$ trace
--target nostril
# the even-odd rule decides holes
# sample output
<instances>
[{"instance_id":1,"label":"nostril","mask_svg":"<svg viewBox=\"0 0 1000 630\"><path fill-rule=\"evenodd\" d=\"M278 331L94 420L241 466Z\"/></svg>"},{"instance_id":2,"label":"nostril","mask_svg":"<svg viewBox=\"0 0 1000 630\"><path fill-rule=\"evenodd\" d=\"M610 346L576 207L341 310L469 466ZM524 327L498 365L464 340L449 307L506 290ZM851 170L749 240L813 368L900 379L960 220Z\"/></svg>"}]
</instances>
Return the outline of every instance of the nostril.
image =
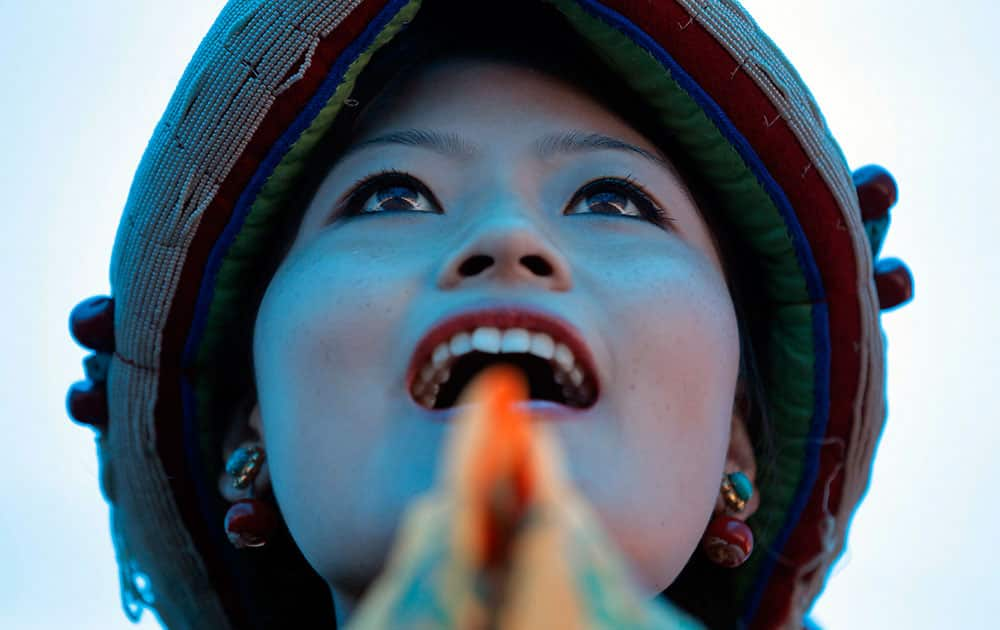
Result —
<instances>
[{"instance_id":1,"label":"nostril","mask_svg":"<svg viewBox=\"0 0 1000 630\"><path fill-rule=\"evenodd\" d=\"M529 255L521 258L521 263L536 275L546 277L552 275L553 271L552 265L542 257L537 255Z\"/></svg>"},{"instance_id":2,"label":"nostril","mask_svg":"<svg viewBox=\"0 0 1000 630\"><path fill-rule=\"evenodd\" d=\"M490 256L484 255L474 255L463 262L460 266L458 270L461 275L467 277L476 275L493 264L493 260Z\"/></svg>"}]
</instances>

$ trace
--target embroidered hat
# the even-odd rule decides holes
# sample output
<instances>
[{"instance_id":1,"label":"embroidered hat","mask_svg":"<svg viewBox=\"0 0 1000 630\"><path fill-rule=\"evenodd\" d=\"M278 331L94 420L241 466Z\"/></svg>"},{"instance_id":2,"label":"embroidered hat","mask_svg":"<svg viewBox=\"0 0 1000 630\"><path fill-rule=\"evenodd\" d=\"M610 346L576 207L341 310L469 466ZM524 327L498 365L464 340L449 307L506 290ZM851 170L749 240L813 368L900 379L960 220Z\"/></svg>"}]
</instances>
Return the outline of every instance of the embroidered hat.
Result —
<instances>
[{"instance_id":1,"label":"embroidered hat","mask_svg":"<svg viewBox=\"0 0 1000 630\"><path fill-rule=\"evenodd\" d=\"M215 487L226 423L213 415L221 395L239 385L219 361L237 362L227 351L227 332L243 316L262 252L270 249L305 165L351 101L356 83L378 50L419 19L421 5L443 5L449 0L230 0L196 52L157 127L138 168L116 239L111 266L113 334L108 300L87 307L100 312L73 329L79 341L99 351L87 366L89 382L70 391L70 412L79 419L101 424L98 441L102 488L109 503L126 612L132 617L152 606L168 627L272 627L293 615L306 623L328 623L333 613L321 604L307 611L302 601L326 602L330 595L288 536L252 555L229 548L220 524L226 507ZM731 620L760 628L799 626L843 545L850 518L867 487L874 450L884 421L884 351L879 310L909 299L911 279L899 261L876 261L895 196L893 181L881 169L862 169L853 178L812 97L784 56L734 0L546 0L566 25L557 35L581 39L643 99L719 201L722 219L760 263L768 315L762 375L774 437L774 469L760 481L761 507L751 519L759 552L724 579L732 600ZM512 10L497 2L490 11Z\"/></svg>"}]
</instances>

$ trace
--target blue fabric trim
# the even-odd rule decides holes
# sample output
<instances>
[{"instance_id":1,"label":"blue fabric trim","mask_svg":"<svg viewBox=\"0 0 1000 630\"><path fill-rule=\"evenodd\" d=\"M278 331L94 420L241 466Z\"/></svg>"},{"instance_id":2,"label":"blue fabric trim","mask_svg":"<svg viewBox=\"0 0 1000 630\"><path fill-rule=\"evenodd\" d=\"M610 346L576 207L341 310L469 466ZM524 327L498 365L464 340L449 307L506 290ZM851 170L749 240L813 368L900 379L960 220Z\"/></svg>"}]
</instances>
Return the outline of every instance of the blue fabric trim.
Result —
<instances>
[{"instance_id":1,"label":"blue fabric trim","mask_svg":"<svg viewBox=\"0 0 1000 630\"><path fill-rule=\"evenodd\" d=\"M370 47L377 36L393 18L411 0L390 0L365 29L340 55L317 91L293 122L270 149L237 201L226 227L213 247L206 264L191 325L183 355L183 366L188 368L196 359L214 294L218 273L224 259L245 221L261 189L293 144L310 125L340 85L349 66L366 50ZM194 479L204 479L205 470L201 459L197 412L197 395L188 377L182 375L181 388L184 422L185 459L190 473ZM209 489L203 484L196 484L199 504L203 515L207 517L212 514L214 499L214 485Z\"/></svg>"},{"instance_id":2,"label":"blue fabric trim","mask_svg":"<svg viewBox=\"0 0 1000 630\"><path fill-rule=\"evenodd\" d=\"M787 520L774 542L776 550L783 548L798 521L807 502L817 475L820 442L825 434L828 421L830 401L829 383L830 373L830 348L829 321L822 281L807 239L798 221L795 211L781 187L773 178L755 150L716 103L670 55L651 37L624 16L594 0L575 0L584 10L627 36L635 43L649 53L669 71L671 76L700 107L713 122L723 136L739 154L778 209L790 234L797 260L804 276L812 305L814 349L816 363L814 410L807 451L808 459ZM763 564L744 608L743 619L747 623L755 614L764 590L777 562L777 554L770 554Z\"/></svg>"}]
</instances>

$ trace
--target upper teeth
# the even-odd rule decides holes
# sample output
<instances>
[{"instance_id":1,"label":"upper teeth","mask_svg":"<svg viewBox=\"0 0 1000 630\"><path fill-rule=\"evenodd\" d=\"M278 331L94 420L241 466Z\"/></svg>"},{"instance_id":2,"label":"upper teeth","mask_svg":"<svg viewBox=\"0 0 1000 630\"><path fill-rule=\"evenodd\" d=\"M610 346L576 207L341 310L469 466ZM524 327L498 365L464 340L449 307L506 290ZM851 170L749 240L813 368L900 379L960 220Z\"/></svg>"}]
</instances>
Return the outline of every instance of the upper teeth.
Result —
<instances>
[{"instance_id":1,"label":"upper teeth","mask_svg":"<svg viewBox=\"0 0 1000 630\"><path fill-rule=\"evenodd\" d=\"M584 382L584 373L568 346L554 340L548 333L534 332L521 328L502 329L487 326L477 328L470 332L465 331L457 333L448 340L439 344L433 351L430 359L418 373L413 386L413 392L424 406L433 409L440 386L449 379L451 366L457 358L473 351L495 354L512 353L529 353L549 361L553 364L555 381L563 387L563 393L567 400L586 401L590 394L590 386Z\"/></svg>"}]
</instances>

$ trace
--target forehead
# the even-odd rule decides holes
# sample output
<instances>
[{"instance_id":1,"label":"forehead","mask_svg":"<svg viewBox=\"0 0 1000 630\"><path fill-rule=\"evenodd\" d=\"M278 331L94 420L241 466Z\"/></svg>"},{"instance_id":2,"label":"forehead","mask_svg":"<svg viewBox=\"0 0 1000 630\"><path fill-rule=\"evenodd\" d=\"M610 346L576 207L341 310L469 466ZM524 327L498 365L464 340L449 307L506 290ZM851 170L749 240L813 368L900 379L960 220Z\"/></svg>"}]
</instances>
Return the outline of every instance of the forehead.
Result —
<instances>
[{"instance_id":1,"label":"forehead","mask_svg":"<svg viewBox=\"0 0 1000 630\"><path fill-rule=\"evenodd\" d=\"M407 76L373 103L355 139L355 144L363 143L387 129L418 127L475 134L493 146L514 144L517 140L532 141L554 130L581 129L618 138L662 158L660 151L621 117L571 83L530 67L509 62L462 58L455 58L435 62L419 69Z\"/></svg>"}]
</instances>

